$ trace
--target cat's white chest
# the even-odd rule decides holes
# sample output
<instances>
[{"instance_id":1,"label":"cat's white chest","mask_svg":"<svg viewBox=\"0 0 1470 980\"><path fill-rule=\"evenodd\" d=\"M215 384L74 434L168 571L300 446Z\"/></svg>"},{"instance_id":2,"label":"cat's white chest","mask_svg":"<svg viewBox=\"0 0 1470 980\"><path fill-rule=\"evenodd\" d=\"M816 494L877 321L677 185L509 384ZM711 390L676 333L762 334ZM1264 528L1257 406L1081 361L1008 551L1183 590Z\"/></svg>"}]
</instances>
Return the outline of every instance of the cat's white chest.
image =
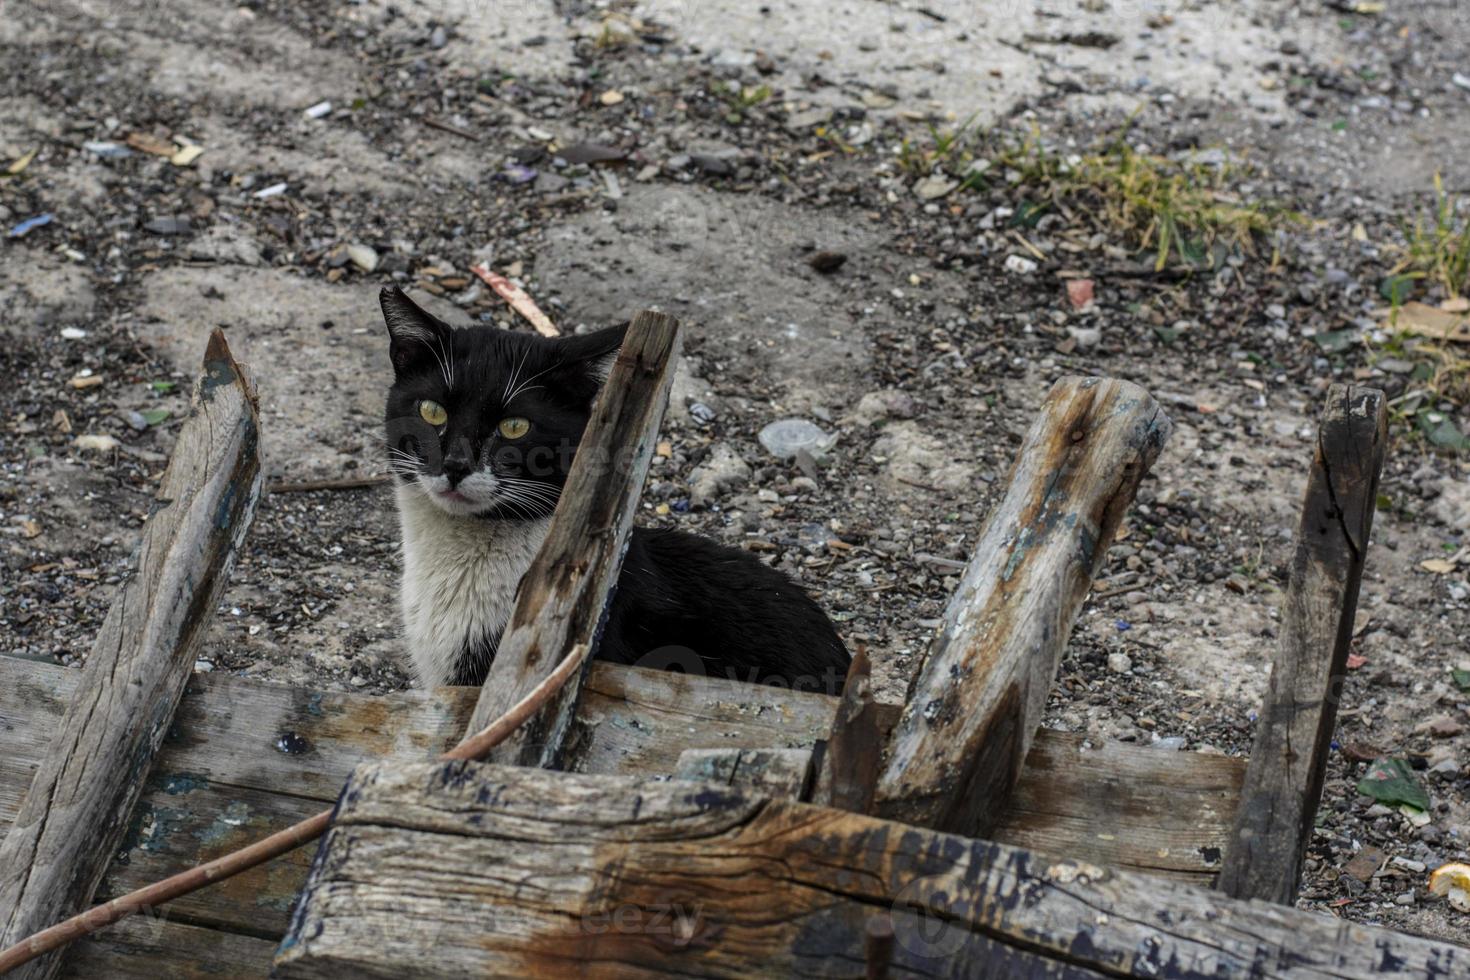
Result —
<instances>
[{"instance_id":1,"label":"cat's white chest","mask_svg":"<svg viewBox=\"0 0 1470 980\"><path fill-rule=\"evenodd\" d=\"M451 682L457 661L466 648L501 633L512 611L516 589L545 538L550 518L524 522L492 521L447 515L419 492L399 486L397 498L402 536L403 577L400 595L407 651L419 685L426 688Z\"/></svg>"}]
</instances>

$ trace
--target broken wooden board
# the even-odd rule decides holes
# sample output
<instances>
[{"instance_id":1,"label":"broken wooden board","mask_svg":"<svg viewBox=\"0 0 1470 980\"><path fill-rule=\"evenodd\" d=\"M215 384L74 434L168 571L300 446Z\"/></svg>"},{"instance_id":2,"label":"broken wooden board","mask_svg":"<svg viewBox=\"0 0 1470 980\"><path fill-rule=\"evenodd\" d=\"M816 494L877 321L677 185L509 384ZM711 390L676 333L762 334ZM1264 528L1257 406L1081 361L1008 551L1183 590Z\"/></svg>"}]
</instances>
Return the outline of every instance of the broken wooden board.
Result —
<instances>
[{"instance_id":1,"label":"broken wooden board","mask_svg":"<svg viewBox=\"0 0 1470 980\"><path fill-rule=\"evenodd\" d=\"M937 634L910 689L904 711L890 739L874 797L874 812L888 819L968 835L987 835L1002 815L1041 720L1070 631L1120 520L1170 434L1171 422L1146 391L1136 385L1111 379L1074 377L1057 380L1018 451L1001 500L992 511Z\"/></svg>"},{"instance_id":2,"label":"broken wooden board","mask_svg":"<svg viewBox=\"0 0 1470 980\"><path fill-rule=\"evenodd\" d=\"M398 692L390 696L300 690L217 673L194 676L135 813L122 855L104 878L103 893L114 894L194 865L235 845L283 828L333 800L354 765L377 758L417 761L443 750L458 738L478 693L473 687ZM1115 744L1085 750L1081 736L1041 730L995 839L1102 865L1142 868L1208 885L1224 847L1244 760ZM687 748L809 748L831 730L838 699L731 681L595 663L588 674L579 711L577 765L583 772L667 776ZM0 656L0 788L0 834L9 822L33 765L81 672ZM311 855L307 849L244 875L245 892L216 897L238 885L201 891L168 907L173 919L258 937L278 937ZM875 704L883 731L897 715L894 705Z\"/></svg>"},{"instance_id":3,"label":"broken wooden board","mask_svg":"<svg viewBox=\"0 0 1470 980\"><path fill-rule=\"evenodd\" d=\"M0 948L6 948L89 907L96 889L113 858L145 778L167 732L239 546L249 528L261 488L259 426L253 386L231 354L221 331L216 330L208 341L188 420L183 423L136 551L134 574L125 577L93 644L77 690L43 750L25 796L0 847ZM11 970L14 980L44 980L55 975L62 957L53 950Z\"/></svg>"},{"instance_id":4,"label":"broken wooden board","mask_svg":"<svg viewBox=\"0 0 1470 980\"><path fill-rule=\"evenodd\" d=\"M1315 456L1304 497L1289 584L1282 610L1279 643L1259 717L1241 800L1218 886L1228 896L1294 904L1306 847L1310 840L1330 754L1338 703L1345 683L1356 608L1377 498L1377 489L1388 437L1385 399L1381 391L1340 384L1331 386L1319 425Z\"/></svg>"},{"instance_id":5,"label":"broken wooden board","mask_svg":"<svg viewBox=\"0 0 1470 980\"><path fill-rule=\"evenodd\" d=\"M467 736L485 727L533 691L574 648L595 649L619 575L674 376L678 353L678 324L674 316L643 310L630 323L611 373L597 396L545 540L517 588L515 603L466 731ZM534 716L490 752L490 759L513 764L558 767L564 764L563 746L576 714L585 667L568 681Z\"/></svg>"},{"instance_id":6,"label":"broken wooden board","mask_svg":"<svg viewBox=\"0 0 1470 980\"><path fill-rule=\"evenodd\" d=\"M1073 860L1052 861L1022 849L914 828L844 811L746 795L721 785L568 774L475 762L364 765L348 782L274 966L280 978L585 975L648 976L852 975L863 968L869 920L883 915L894 929L889 975L946 977L1007 975L1297 978L1464 975L1470 968L1470 950L1297 910L1229 899L1213 891Z\"/></svg>"}]
</instances>

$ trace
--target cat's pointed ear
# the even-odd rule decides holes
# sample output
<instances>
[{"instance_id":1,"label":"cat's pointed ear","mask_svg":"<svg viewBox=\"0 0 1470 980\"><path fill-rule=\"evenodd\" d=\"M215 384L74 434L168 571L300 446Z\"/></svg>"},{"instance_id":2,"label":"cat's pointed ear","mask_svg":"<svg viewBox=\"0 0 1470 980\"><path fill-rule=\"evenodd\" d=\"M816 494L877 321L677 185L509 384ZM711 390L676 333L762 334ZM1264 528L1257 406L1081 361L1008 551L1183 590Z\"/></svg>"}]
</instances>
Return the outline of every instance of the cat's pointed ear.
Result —
<instances>
[{"instance_id":1,"label":"cat's pointed ear","mask_svg":"<svg viewBox=\"0 0 1470 980\"><path fill-rule=\"evenodd\" d=\"M421 363L435 362L442 357L440 351L447 340L451 328L418 306L398 286L387 286L380 291L380 304L390 337L390 355L396 373L402 373Z\"/></svg>"},{"instance_id":2,"label":"cat's pointed ear","mask_svg":"<svg viewBox=\"0 0 1470 980\"><path fill-rule=\"evenodd\" d=\"M607 380L620 350L629 324L623 324L586 334L568 337L560 341L562 360L566 367L586 381L591 387L589 401Z\"/></svg>"}]
</instances>

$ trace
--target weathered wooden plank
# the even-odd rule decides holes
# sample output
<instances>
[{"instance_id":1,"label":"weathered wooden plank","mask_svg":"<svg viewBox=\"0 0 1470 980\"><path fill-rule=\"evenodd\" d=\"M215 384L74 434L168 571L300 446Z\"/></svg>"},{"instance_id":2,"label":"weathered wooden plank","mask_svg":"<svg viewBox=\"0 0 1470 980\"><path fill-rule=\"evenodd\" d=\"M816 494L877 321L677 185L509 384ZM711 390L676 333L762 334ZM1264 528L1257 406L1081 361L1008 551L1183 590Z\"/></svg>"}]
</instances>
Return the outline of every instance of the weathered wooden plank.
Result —
<instances>
[{"instance_id":1,"label":"weathered wooden plank","mask_svg":"<svg viewBox=\"0 0 1470 980\"><path fill-rule=\"evenodd\" d=\"M568 650L581 643L594 648L621 565L674 374L678 339L677 320L667 315L645 311L634 317L609 377L597 399L543 545L517 589L517 600L468 727L474 732L505 712L548 676ZM495 761L541 766L557 765L580 698L580 678L573 678L534 718L492 752Z\"/></svg>"},{"instance_id":2,"label":"weathered wooden plank","mask_svg":"<svg viewBox=\"0 0 1470 980\"><path fill-rule=\"evenodd\" d=\"M566 769L587 773L672 774L683 750L694 748L810 747L830 731L837 702L830 696L720 678L595 663L584 685ZM898 709L882 704L880 713L890 727Z\"/></svg>"},{"instance_id":3,"label":"weathered wooden plank","mask_svg":"<svg viewBox=\"0 0 1470 980\"><path fill-rule=\"evenodd\" d=\"M45 751L58 732L62 717L81 677L81 672L43 663L0 657L0 841L8 833Z\"/></svg>"},{"instance_id":4,"label":"weathered wooden plank","mask_svg":"<svg viewBox=\"0 0 1470 980\"><path fill-rule=\"evenodd\" d=\"M1305 848L1309 842L1325 776L1338 703L1346 675L1346 664L1387 439L1386 409L1381 391L1345 385L1331 386L1319 425L1316 452L1305 494L1290 581L1283 608L1280 643L1259 717L1235 826L1217 886L1228 895L1291 904L1295 902Z\"/></svg>"},{"instance_id":5,"label":"weathered wooden plank","mask_svg":"<svg viewBox=\"0 0 1470 980\"><path fill-rule=\"evenodd\" d=\"M322 811L322 801L259 790L214 785L192 777L162 776L151 778L136 807L117 860L110 866L98 890L98 901L105 901L255 842ZM162 908L171 920L271 940L278 939L287 924L289 913L311 861L312 848L298 848L282 857L172 901Z\"/></svg>"},{"instance_id":6,"label":"weathered wooden plank","mask_svg":"<svg viewBox=\"0 0 1470 980\"><path fill-rule=\"evenodd\" d=\"M358 693L306 692L217 673L195 677L186 690L175 727L154 765L154 776L178 787L198 785L194 795L168 795L160 785L146 790L139 808L148 805L197 810L201 817L190 832L169 835L170 847L148 854L122 853L127 865L147 864L154 878L189 868L208 855L194 835L228 807L238 788L331 802L355 764L379 757L417 762L456 740L479 692L474 687L398 692L387 699ZM1169 752L1114 742L1088 750L1082 737L1042 729L993 839L1101 865L1139 869L1204 882L1216 872L1228 835L1245 760ZM681 753L690 748L811 747L833 727L836 698L745 683L595 663L587 678L578 717L579 747L573 765L582 772L653 776L674 773ZM0 718L36 733L12 752L8 736L0 739L0 831L16 812L3 801L18 798L80 672L0 657ZM280 830L311 810L285 807L275 823L259 824L260 833ZM898 715L895 706L875 702L878 731L885 734ZM280 906L300 880L266 890L266 906ZM264 917L245 914L231 928L258 929ZM122 889L110 871L108 892ZM212 726L202 738L195 724ZM284 753L282 744L306 750Z\"/></svg>"},{"instance_id":7,"label":"weathered wooden plank","mask_svg":"<svg viewBox=\"0 0 1470 980\"><path fill-rule=\"evenodd\" d=\"M137 573L122 584L95 641L80 686L38 768L12 828L0 846L0 947L8 946L85 908L112 856L145 776L169 725L240 541L248 528L260 490L259 431L253 391L218 330L210 339L190 418L183 425L137 552ZM60 959L54 952L33 961L13 973L16 978L53 977Z\"/></svg>"},{"instance_id":8,"label":"weathered wooden plank","mask_svg":"<svg viewBox=\"0 0 1470 980\"><path fill-rule=\"evenodd\" d=\"M277 943L252 937L223 933L170 920L166 909L158 909L156 915L139 915L125 919L71 945L66 951L60 976L77 980L218 980L222 978L266 977Z\"/></svg>"},{"instance_id":9,"label":"weathered wooden plank","mask_svg":"<svg viewBox=\"0 0 1470 980\"><path fill-rule=\"evenodd\" d=\"M1135 384L1099 378L1064 378L1055 384L1023 443L1000 504L992 512L890 740L886 763L876 788L875 813L901 822L970 834L985 834L997 820L1033 740L1072 624L1125 510L1167 438L1171 424L1153 399Z\"/></svg>"},{"instance_id":10,"label":"weathered wooden plank","mask_svg":"<svg viewBox=\"0 0 1470 980\"><path fill-rule=\"evenodd\" d=\"M992 839L1055 857L1145 872L1209 887L1213 884L1229 839L1246 761L1240 758L1153 749L1112 742L1089 748L1082 736L1042 730L1028 755L1023 774L992 833Z\"/></svg>"},{"instance_id":11,"label":"weathered wooden plank","mask_svg":"<svg viewBox=\"0 0 1470 980\"><path fill-rule=\"evenodd\" d=\"M809 790L813 754L810 749L688 749L681 754L674 773L674 778L709 783L718 783L746 793L777 798L803 799Z\"/></svg>"},{"instance_id":12,"label":"weathered wooden plank","mask_svg":"<svg viewBox=\"0 0 1470 980\"><path fill-rule=\"evenodd\" d=\"M1067 975L1071 971L1173 978L1215 977L1294 978L1466 975L1470 950L1278 906L1232 900L1211 890L1071 861L1050 861L1018 848L899 825L849 812L741 794L721 785L578 775L472 763L363 766L350 779L275 964L279 977L561 976L575 973L614 976L851 976L863 971L867 919L876 913L894 916L893 976Z\"/></svg>"}]
</instances>

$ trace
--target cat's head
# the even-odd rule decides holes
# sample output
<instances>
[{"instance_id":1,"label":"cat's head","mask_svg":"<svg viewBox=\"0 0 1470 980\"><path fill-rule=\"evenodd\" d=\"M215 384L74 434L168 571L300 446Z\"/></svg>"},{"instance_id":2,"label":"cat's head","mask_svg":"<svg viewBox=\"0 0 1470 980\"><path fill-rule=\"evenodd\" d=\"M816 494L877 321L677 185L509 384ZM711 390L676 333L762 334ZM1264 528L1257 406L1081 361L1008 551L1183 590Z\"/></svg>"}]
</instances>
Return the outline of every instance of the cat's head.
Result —
<instances>
[{"instance_id":1,"label":"cat's head","mask_svg":"<svg viewBox=\"0 0 1470 980\"><path fill-rule=\"evenodd\" d=\"M605 381L626 330L622 326L584 335L553 339L486 326L452 327L421 309L397 286L382 290L380 300L389 335L394 381L387 395L386 432L390 465L400 486L422 495L447 514L523 520L552 514L600 386Z\"/></svg>"}]
</instances>

